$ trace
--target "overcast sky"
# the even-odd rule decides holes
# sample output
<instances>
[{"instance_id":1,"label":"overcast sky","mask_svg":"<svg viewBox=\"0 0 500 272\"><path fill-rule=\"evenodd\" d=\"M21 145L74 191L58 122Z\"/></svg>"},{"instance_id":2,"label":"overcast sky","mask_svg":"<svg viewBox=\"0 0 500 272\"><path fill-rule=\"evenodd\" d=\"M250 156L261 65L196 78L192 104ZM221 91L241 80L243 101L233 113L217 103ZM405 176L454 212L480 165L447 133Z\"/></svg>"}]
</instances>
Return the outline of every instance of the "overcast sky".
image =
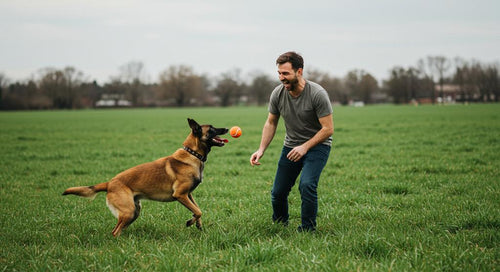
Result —
<instances>
[{"instance_id":1,"label":"overcast sky","mask_svg":"<svg viewBox=\"0 0 500 272\"><path fill-rule=\"evenodd\" d=\"M441 55L451 58L459 56L467 60L474 59L488 63L500 60L500 0L476 0L434 1L422 0L284 0L252 0L248 1L226 0L147 0L140 1L122 0L0 0L0 72L12 80L26 80L40 69L46 67L62 68L72 66L102 84L119 74L119 67L131 61L143 62L149 82L157 82L159 73L172 65L190 65L196 73L214 76L239 68L243 78L256 70L276 76L275 60L279 54L291 50L301 53L305 60L305 69L315 68L340 78L353 69L363 69L380 80L388 78L389 70L395 66L409 67L429 55Z\"/></svg>"}]
</instances>

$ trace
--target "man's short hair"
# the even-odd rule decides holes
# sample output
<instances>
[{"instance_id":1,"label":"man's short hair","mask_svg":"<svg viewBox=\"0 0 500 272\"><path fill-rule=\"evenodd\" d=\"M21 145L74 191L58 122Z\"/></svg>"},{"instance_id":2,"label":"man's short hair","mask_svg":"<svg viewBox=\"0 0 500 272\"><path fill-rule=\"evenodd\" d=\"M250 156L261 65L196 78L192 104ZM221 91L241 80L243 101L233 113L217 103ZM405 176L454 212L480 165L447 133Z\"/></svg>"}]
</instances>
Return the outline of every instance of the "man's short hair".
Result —
<instances>
[{"instance_id":1,"label":"man's short hair","mask_svg":"<svg viewBox=\"0 0 500 272\"><path fill-rule=\"evenodd\" d=\"M293 51L289 51L291 52L282 53L284 54L280 55L276 61L276 64L279 65L286 64L284 63L290 62L294 71L296 71L300 68L304 68L304 62L302 56L297 53Z\"/></svg>"}]
</instances>

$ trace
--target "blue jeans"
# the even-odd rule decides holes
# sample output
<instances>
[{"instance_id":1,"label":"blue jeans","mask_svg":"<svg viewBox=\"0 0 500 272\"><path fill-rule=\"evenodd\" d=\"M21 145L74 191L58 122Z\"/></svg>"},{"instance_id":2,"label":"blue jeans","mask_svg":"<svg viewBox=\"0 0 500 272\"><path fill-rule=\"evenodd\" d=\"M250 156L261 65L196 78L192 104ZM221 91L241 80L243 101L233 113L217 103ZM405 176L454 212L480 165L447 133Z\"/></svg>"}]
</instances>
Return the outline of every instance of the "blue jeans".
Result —
<instances>
[{"instance_id":1,"label":"blue jeans","mask_svg":"<svg viewBox=\"0 0 500 272\"><path fill-rule=\"evenodd\" d=\"M300 227L307 229L315 229L316 225L316 219L318 207L317 188L319 181L320 175L327 162L331 148L330 146L320 144L310 149L306 155L298 162L292 162L286 156L293 149L288 147L284 146L278 164L276 175L271 193L271 198L273 210L272 221L288 224L289 215L288 210L288 196L297 178L301 172L299 187L302 202L301 207L301 216L302 224Z\"/></svg>"}]
</instances>

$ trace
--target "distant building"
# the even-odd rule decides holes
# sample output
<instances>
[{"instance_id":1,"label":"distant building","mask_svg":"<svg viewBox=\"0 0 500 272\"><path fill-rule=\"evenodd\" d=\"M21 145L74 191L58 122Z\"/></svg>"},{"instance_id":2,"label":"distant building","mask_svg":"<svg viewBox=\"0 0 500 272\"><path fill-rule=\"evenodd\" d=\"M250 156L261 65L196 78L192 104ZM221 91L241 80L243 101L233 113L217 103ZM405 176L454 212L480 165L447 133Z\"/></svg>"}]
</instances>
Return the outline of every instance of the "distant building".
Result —
<instances>
[{"instance_id":1,"label":"distant building","mask_svg":"<svg viewBox=\"0 0 500 272\"><path fill-rule=\"evenodd\" d=\"M121 94L103 94L100 100L98 100L95 104L96 107L131 107L132 103L128 100L125 99L125 95Z\"/></svg>"},{"instance_id":2,"label":"distant building","mask_svg":"<svg viewBox=\"0 0 500 272\"><path fill-rule=\"evenodd\" d=\"M462 86L455 84L444 84L442 91L442 98L440 95L441 91L441 87L436 83L435 88L436 97L438 103L451 103L467 101L476 101L480 100L480 93L477 87L468 85Z\"/></svg>"}]
</instances>

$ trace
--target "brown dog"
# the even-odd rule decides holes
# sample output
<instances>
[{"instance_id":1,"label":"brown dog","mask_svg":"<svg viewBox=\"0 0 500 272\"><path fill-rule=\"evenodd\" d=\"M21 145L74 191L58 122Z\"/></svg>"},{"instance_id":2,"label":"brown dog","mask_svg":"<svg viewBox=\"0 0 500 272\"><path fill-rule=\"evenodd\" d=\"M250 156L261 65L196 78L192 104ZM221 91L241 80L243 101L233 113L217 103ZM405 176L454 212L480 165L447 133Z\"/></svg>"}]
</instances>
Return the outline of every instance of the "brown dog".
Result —
<instances>
[{"instance_id":1,"label":"brown dog","mask_svg":"<svg viewBox=\"0 0 500 272\"><path fill-rule=\"evenodd\" d=\"M140 199L147 199L168 202L177 200L193 213L193 218L187 221L186 226L190 226L195 223L198 228L202 229L201 212L191 193L202 181L204 164L212 146L223 146L228 140L217 137L228 132L227 128L215 128L210 125L200 125L195 121L188 118L188 122L191 129L191 132L183 143L184 148L179 149L169 156L147 163L136 166L120 173L109 181L92 186L74 187L66 189L62 195L72 194L84 197L94 198L98 192L107 191L106 204L118 221L112 232L113 236L119 236L124 229L136 220L139 215L141 208Z\"/></svg>"}]
</instances>

